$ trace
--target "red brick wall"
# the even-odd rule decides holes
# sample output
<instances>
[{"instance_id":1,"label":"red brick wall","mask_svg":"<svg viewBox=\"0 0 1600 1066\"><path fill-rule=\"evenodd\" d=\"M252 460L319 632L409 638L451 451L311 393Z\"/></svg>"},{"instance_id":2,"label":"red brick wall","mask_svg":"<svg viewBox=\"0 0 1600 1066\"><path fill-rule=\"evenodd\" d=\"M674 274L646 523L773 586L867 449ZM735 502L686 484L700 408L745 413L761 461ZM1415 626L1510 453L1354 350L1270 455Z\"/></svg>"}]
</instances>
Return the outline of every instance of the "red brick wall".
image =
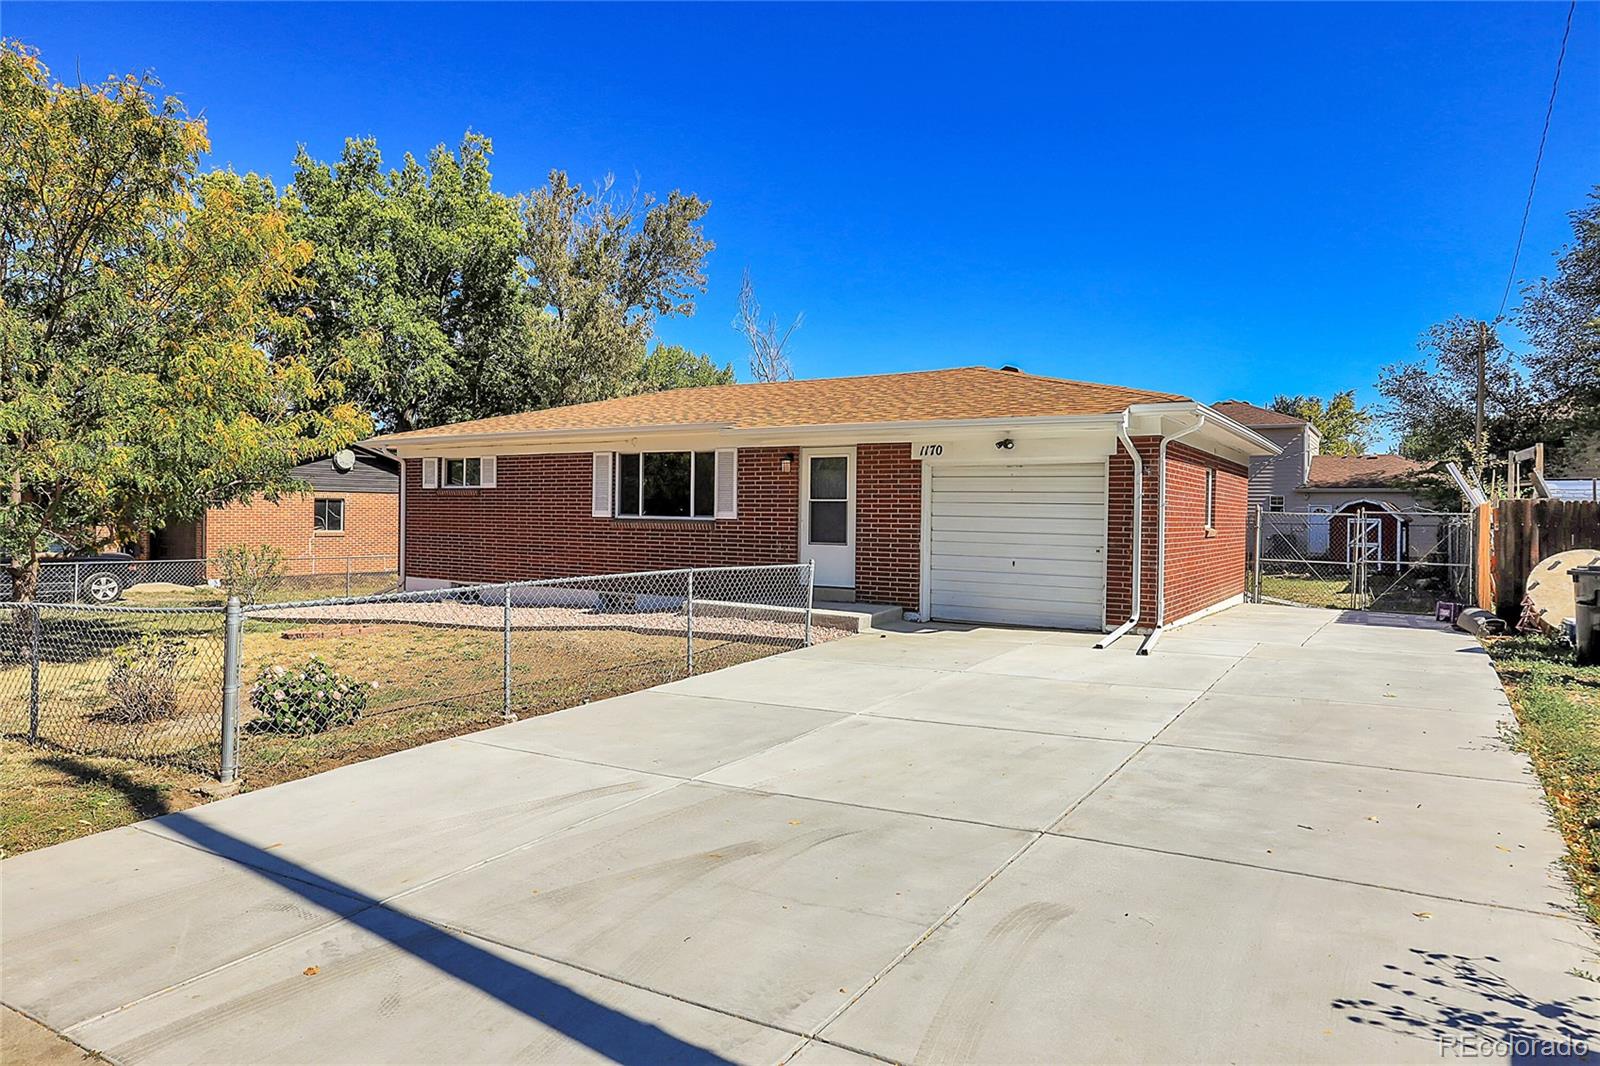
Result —
<instances>
[{"instance_id":1,"label":"red brick wall","mask_svg":"<svg viewBox=\"0 0 1600 1066\"><path fill-rule=\"evenodd\" d=\"M1165 589L1166 608L1165 621L1173 622L1244 592L1248 477L1246 468L1176 442L1168 447L1167 494L1167 569ZM1209 534L1205 527L1205 470L1217 469L1215 527Z\"/></svg>"},{"instance_id":2,"label":"red brick wall","mask_svg":"<svg viewBox=\"0 0 1600 1066\"><path fill-rule=\"evenodd\" d=\"M798 560L798 462L783 473L780 459L798 448L740 449L737 520L680 519L672 520L592 517L592 452L498 456L495 489L422 489L420 458L405 461L407 523L405 555L406 575L471 583L698 566L784 564Z\"/></svg>"},{"instance_id":3,"label":"red brick wall","mask_svg":"<svg viewBox=\"0 0 1600 1066\"><path fill-rule=\"evenodd\" d=\"M357 567L370 564L372 571L393 570L398 550L398 494L363 492L309 492L286 495L275 503L259 498L247 503L235 503L206 512L202 548L207 558L215 558L225 547L269 545L284 553L288 574L311 573L311 558L342 561L351 557L375 557L355 559ZM345 500L345 530L342 534L313 532L313 501L318 498L341 498Z\"/></svg>"},{"instance_id":4,"label":"red brick wall","mask_svg":"<svg viewBox=\"0 0 1600 1066\"><path fill-rule=\"evenodd\" d=\"M1134 465L1130 457L1119 441L1116 452L1109 459L1106 566L1106 621L1111 627L1128 620L1132 603L1132 558ZM1141 584L1141 624L1153 625L1156 612L1157 483L1160 438L1150 436L1132 438L1143 462L1143 542Z\"/></svg>"},{"instance_id":5,"label":"red brick wall","mask_svg":"<svg viewBox=\"0 0 1600 1066\"><path fill-rule=\"evenodd\" d=\"M1171 622L1244 592L1247 469L1179 443L1168 445L1167 497L1166 622ZM1132 521L1133 463L1121 445L1110 461L1107 563L1107 624L1117 626L1129 617L1132 597ZM1132 438L1144 463L1144 498L1140 628L1152 627L1157 619L1159 437L1149 436ZM1216 531L1208 536L1204 526L1205 469L1217 468Z\"/></svg>"},{"instance_id":6,"label":"red brick wall","mask_svg":"<svg viewBox=\"0 0 1600 1066\"><path fill-rule=\"evenodd\" d=\"M921 483L922 463L912 457L910 443L859 445L857 449L856 558L856 596L859 601L895 604L911 610L919 608L921 553Z\"/></svg>"}]
</instances>

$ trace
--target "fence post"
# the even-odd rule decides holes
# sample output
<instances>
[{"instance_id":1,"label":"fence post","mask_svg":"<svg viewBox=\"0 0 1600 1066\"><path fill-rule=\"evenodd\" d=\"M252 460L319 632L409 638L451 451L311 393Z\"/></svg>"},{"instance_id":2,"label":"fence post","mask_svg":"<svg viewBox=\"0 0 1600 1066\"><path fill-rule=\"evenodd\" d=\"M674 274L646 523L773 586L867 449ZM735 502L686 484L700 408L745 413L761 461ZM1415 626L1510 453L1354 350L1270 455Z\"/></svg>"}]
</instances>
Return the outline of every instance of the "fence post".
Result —
<instances>
[{"instance_id":1,"label":"fence post","mask_svg":"<svg viewBox=\"0 0 1600 1066\"><path fill-rule=\"evenodd\" d=\"M74 562L74 569L72 601L75 605L81 602L81 595L82 577L81 572L82 566L82 562Z\"/></svg>"},{"instance_id":2,"label":"fence post","mask_svg":"<svg viewBox=\"0 0 1600 1066\"><path fill-rule=\"evenodd\" d=\"M346 561L345 586L345 596L349 597L351 594L352 560L347 557Z\"/></svg>"},{"instance_id":3,"label":"fence post","mask_svg":"<svg viewBox=\"0 0 1600 1066\"><path fill-rule=\"evenodd\" d=\"M221 732L220 780L224 783L232 783L238 777L238 709L240 662L243 614L239 598L231 595L225 610L224 678Z\"/></svg>"},{"instance_id":4,"label":"fence post","mask_svg":"<svg viewBox=\"0 0 1600 1066\"><path fill-rule=\"evenodd\" d=\"M512 700L512 588L508 582L503 588L503 646L502 650L503 700L502 717L508 721L513 720Z\"/></svg>"},{"instance_id":5,"label":"fence post","mask_svg":"<svg viewBox=\"0 0 1600 1066\"><path fill-rule=\"evenodd\" d=\"M30 693L29 716L29 742L37 742L39 733L41 689L40 680L41 643L40 608L38 602L28 605L30 633Z\"/></svg>"},{"instance_id":6,"label":"fence post","mask_svg":"<svg viewBox=\"0 0 1600 1066\"><path fill-rule=\"evenodd\" d=\"M693 637L694 613L694 571L691 567L687 572L686 587L686 659L687 673L692 677L695 667Z\"/></svg>"},{"instance_id":7,"label":"fence post","mask_svg":"<svg viewBox=\"0 0 1600 1066\"><path fill-rule=\"evenodd\" d=\"M809 647L812 643L812 615L814 595L814 576L815 564L813 559L807 563L807 585L804 624L804 630L803 645Z\"/></svg>"},{"instance_id":8,"label":"fence post","mask_svg":"<svg viewBox=\"0 0 1600 1066\"><path fill-rule=\"evenodd\" d=\"M1255 508L1255 527L1252 575L1254 588L1254 602L1258 604L1263 602L1261 579L1262 559L1262 540L1263 510L1261 505L1257 504Z\"/></svg>"}]
</instances>

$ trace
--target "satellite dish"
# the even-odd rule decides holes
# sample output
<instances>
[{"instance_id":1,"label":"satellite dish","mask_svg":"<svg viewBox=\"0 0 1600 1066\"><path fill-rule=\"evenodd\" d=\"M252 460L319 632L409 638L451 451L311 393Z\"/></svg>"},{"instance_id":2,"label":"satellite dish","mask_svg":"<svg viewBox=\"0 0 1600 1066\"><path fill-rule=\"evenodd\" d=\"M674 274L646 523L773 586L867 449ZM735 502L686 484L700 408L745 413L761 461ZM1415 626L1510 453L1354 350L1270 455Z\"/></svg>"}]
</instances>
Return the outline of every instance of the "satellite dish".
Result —
<instances>
[{"instance_id":1,"label":"satellite dish","mask_svg":"<svg viewBox=\"0 0 1600 1066\"><path fill-rule=\"evenodd\" d=\"M341 449L332 455L332 466L341 473L348 472L353 469L356 459L355 453L349 449Z\"/></svg>"}]
</instances>

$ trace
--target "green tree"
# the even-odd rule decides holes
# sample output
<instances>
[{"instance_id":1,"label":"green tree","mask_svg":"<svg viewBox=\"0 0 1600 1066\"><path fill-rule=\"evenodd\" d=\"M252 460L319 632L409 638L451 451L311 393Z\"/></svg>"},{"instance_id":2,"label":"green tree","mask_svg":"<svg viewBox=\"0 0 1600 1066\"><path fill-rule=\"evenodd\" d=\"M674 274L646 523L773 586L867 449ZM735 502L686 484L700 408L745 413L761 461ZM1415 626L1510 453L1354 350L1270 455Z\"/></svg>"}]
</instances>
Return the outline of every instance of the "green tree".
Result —
<instances>
[{"instance_id":1,"label":"green tree","mask_svg":"<svg viewBox=\"0 0 1600 1066\"><path fill-rule=\"evenodd\" d=\"M694 195L674 191L663 201L636 193L626 197L618 196L609 179L591 193L572 184L564 172L551 171L547 184L521 201L526 237L524 252L531 272L535 302L540 309L531 379L540 401L551 406L603 399L627 391L639 376L656 320L663 316L691 316L695 311L694 297L705 290L704 258L715 247L704 235L700 224L709 206Z\"/></svg>"},{"instance_id":2,"label":"green tree","mask_svg":"<svg viewBox=\"0 0 1600 1066\"><path fill-rule=\"evenodd\" d=\"M372 411L380 427L396 431L623 394L641 388L648 344L659 316L693 314L695 294L704 291L703 259L712 246L699 227L707 205L677 191L660 203L648 196L618 197L608 182L588 193L555 170L544 187L517 198L492 188L490 139L469 133L454 153L441 145L430 152L425 166L408 154L398 170L385 169L375 140L349 139L338 164L320 163L301 150L284 204L294 217L294 232L313 243L317 251L308 271L315 351L325 360L350 363L350 393ZM649 370L651 380L668 381L659 364Z\"/></svg>"},{"instance_id":3,"label":"green tree","mask_svg":"<svg viewBox=\"0 0 1600 1066\"><path fill-rule=\"evenodd\" d=\"M653 392L679 388L734 384L736 378L731 363L719 368L708 355L696 353L685 347L658 343L641 364L634 390L638 392Z\"/></svg>"},{"instance_id":4,"label":"green tree","mask_svg":"<svg viewBox=\"0 0 1600 1066\"><path fill-rule=\"evenodd\" d=\"M293 236L268 184L227 173L199 175L199 158L209 148L205 128L172 98L158 99L153 78L126 76L90 86L54 84L35 52L9 40L0 45L0 458L8 501L0 511L0 545L17 599L33 598L40 556L55 540L77 548L99 547L242 497L288 491L294 464L350 443L369 428L362 413L341 399L336 365L319 374L303 356L308 330L302 308L277 302L295 289L312 250Z\"/></svg>"},{"instance_id":5,"label":"green tree","mask_svg":"<svg viewBox=\"0 0 1600 1066\"><path fill-rule=\"evenodd\" d=\"M1380 418L1398 433L1402 455L1423 460L1462 460L1478 471L1484 469L1488 456L1527 446L1544 438L1548 427L1545 412L1516 355L1504 343L1494 326L1458 316L1428 328L1417 344L1424 358L1383 368L1377 387L1386 402ZM1477 377L1480 352L1485 356L1485 455L1474 454Z\"/></svg>"},{"instance_id":6,"label":"green tree","mask_svg":"<svg viewBox=\"0 0 1600 1066\"><path fill-rule=\"evenodd\" d=\"M1551 406L1551 418L1557 423L1553 441L1600 432L1600 186L1593 188L1584 207L1570 214L1575 240L1558 254L1556 276L1542 279L1527 288L1515 318L1531 344L1525 359L1535 391Z\"/></svg>"},{"instance_id":7,"label":"green tree","mask_svg":"<svg viewBox=\"0 0 1600 1066\"><path fill-rule=\"evenodd\" d=\"M1337 393L1325 402L1317 396L1278 396L1270 403L1273 410L1307 420L1320 432L1322 453L1333 455L1361 455L1367 452L1371 443L1375 416L1369 409L1356 405L1354 389Z\"/></svg>"},{"instance_id":8,"label":"green tree","mask_svg":"<svg viewBox=\"0 0 1600 1066\"><path fill-rule=\"evenodd\" d=\"M491 189L489 139L469 134L455 153L440 145L430 153L425 167L408 153L399 169L386 171L374 139L348 139L338 164L318 163L302 148L296 156L293 180L282 203L293 219L292 231L316 248L306 273L313 348L320 362L348 365L349 392L385 429L403 430L534 406L527 370L535 346L532 331L537 311L530 298L527 270L520 260L523 235L515 200Z\"/></svg>"}]
</instances>

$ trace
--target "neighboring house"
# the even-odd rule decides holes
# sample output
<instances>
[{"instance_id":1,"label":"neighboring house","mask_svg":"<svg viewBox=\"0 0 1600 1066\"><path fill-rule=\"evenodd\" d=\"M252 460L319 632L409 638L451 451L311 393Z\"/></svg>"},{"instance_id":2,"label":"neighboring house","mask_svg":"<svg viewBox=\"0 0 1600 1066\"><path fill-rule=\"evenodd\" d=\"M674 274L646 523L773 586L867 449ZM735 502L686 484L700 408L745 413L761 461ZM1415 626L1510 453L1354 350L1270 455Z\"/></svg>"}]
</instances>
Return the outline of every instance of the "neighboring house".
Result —
<instances>
[{"instance_id":1,"label":"neighboring house","mask_svg":"<svg viewBox=\"0 0 1600 1066\"><path fill-rule=\"evenodd\" d=\"M357 572L392 570L397 566L399 531L399 461L365 441L334 455L302 463L294 469L293 476L307 487L303 493L286 493L276 503L261 497L209 510L198 522L172 524L150 534L148 554L151 559L214 559L224 548L267 544L283 552L288 574L306 574L351 562Z\"/></svg>"},{"instance_id":2,"label":"neighboring house","mask_svg":"<svg viewBox=\"0 0 1600 1066\"><path fill-rule=\"evenodd\" d=\"M1169 394L974 367L940 371L673 390L468 422L378 438L403 460L401 571L408 588L691 566L814 563L819 597L897 604L917 618L1099 629L1127 622L1137 599L1139 626L1172 623L1239 601L1243 594L1247 463L1277 449L1263 437L1195 401ZM1164 454L1163 440L1187 430Z\"/></svg>"},{"instance_id":3,"label":"neighboring house","mask_svg":"<svg viewBox=\"0 0 1600 1066\"><path fill-rule=\"evenodd\" d=\"M1415 478L1430 466L1398 455L1333 456L1320 454L1321 434L1304 419L1232 399L1215 405L1215 409L1262 434L1282 449L1279 455L1256 458L1250 470L1250 505L1268 513L1284 512L1293 517L1267 521L1266 533L1291 538L1295 550L1310 558L1348 561L1353 544L1367 544L1372 560L1395 564L1434 551L1441 523L1431 516L1414 491ZM1356 522L1366 522L1365 532L1354 531Z\"/></svg>"}]
</instances>

